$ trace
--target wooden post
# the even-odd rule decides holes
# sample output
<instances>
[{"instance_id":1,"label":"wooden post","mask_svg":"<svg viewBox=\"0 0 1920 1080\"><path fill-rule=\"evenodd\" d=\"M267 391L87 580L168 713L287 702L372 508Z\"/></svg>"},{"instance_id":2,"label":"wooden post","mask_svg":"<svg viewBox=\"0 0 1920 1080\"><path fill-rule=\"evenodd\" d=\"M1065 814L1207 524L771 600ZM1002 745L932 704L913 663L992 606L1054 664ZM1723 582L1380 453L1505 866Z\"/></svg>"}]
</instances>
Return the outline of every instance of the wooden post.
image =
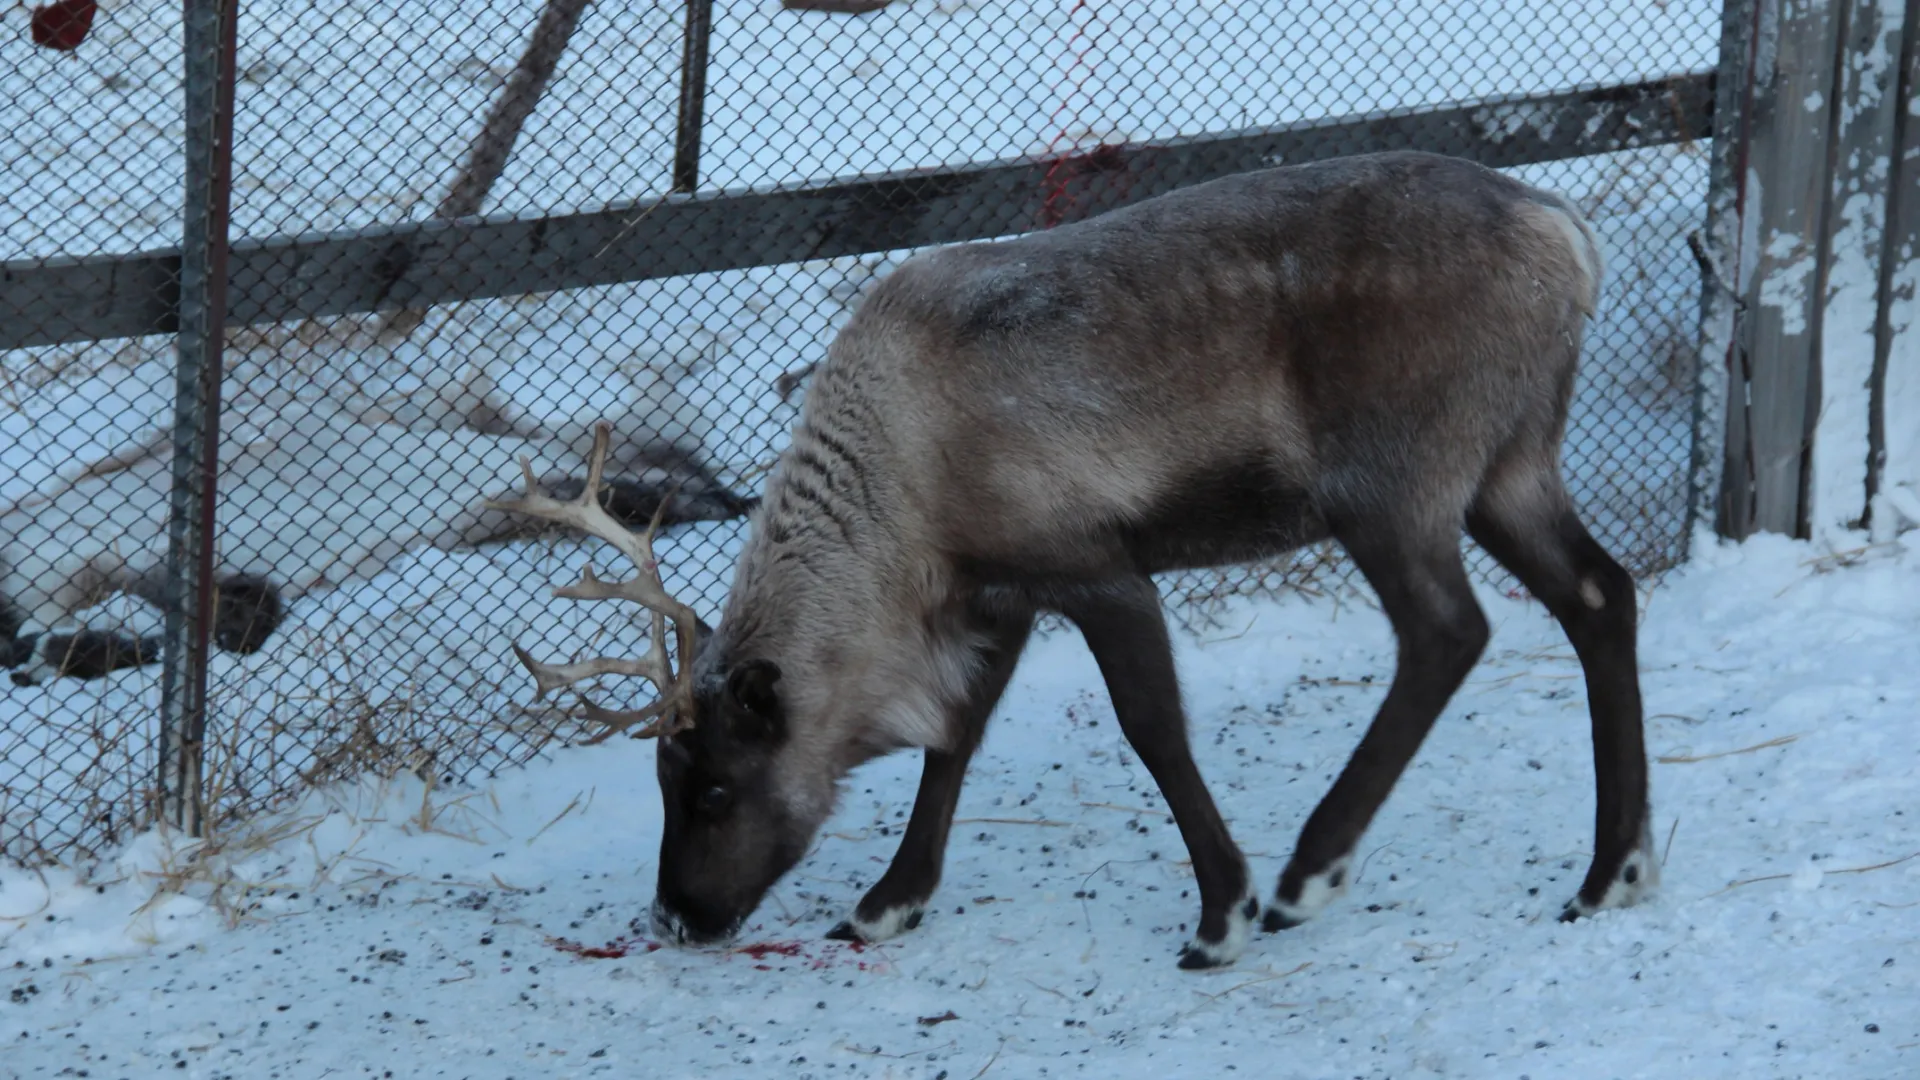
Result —
<instances>
[{"instance_id":1,"label":"wooden post","mask_svg":"<svg viewBox=\"0 0 1920 1080\"><path fill-rule=\"evenodd\" d=\"M1920 497L1920 415L1908 411L1920 408L1920 191L1920 25L1920 0L1906 0L1891 98L1893 118L1888 158L1890 165L1876 296L1872 369L1869 376L1868 450L1865 523L1877 532L1893 529L1905 514L1882 498L1897 497L1912 510L1912 496ZM1913 489L1888 493L1889 486Z\"/></svg>"},{"instance_id":2,"label":"wooden post","mask_svg":"<svg viewBox=\"0 0 1920 1080\"><path fill-rule=\"evenodd\" d=\"M503 85L468 150L465 162L436 208L435 217L441 220L454 220L479 214L514 150L521 132L542 98L584 13L588 0L547 0L513 71ZM389 341L402 339L424 322L425 312L422 307L408 306L389 312L380 323L380 337ZM397 249L384 276L382 299L412 265L415 252L403 245Z\"/></svg>"},{"instance_id":3,"label":"wooden post","mask_svg":"<svg viewBox=\"0 0 1920 1080\"><path fill-rule=\"evenodd\" d=\"M1821 391L1812 443L1809 500L1805 512L1812 531L1865 525L1874 482L1871 476L1873 393L1884 275L1899 260L1898 247L1888 248L1888 225L1904 200L1892 168L1896 131L1908 110L1908 99L1900 96L1903 25L1910 0L1838 0L1842 32L1838 45L1828 212L1824 237L1827 270L1817 295L1824 306L1817 366Z\"/></svg>"},{"instance_id":4,"label":"wooden post","mask_svg":"<svg viewBox=\"0 0 1920 1080\"><path fill-rule=\"evenodd\" d=\"M1827 269L1824 242L1829 204L1828 168L1834 151L1835 64L1845 0L1755 0L1757 21L1745 72L1748 82L1743 209L1729 373L1727 437L1719 522L1720 532L1739 539L1759 530L1806 536L1810 448L1819 393L1818 351L1823 307L1818 301Z\"/></svg>"},{"instance_id":5,"label":"wooden post","mask_svg":"<svg viewBox=\"0 0 1920 1080\"><path fill-rule=\"evenodd\" d=\"M1749 0L1728 0L1723 4L1719 58L1716 69L1705 229L1689 238L1702 272L1703 284L1693 422L1694 450L1690 476L1689 509L1692 522L1713 521L1719 533L1732 535L1730 519L1745 512L1734 507L1735 493L1748 490L1746 399L1747 344L1739 317L1745 301L1742 289L1751 272L1753 254L1746 242L1748 158L1755 84L1753 76L1764 4Z\"/></svg>"},{"instance_id":6,"label":"wooden post","mask_svg":"<svg viewBox=\"0 0 1920 1080\"><path fill-rule=\"evenodd\" d=\"M1701 446L1717 445L1722 466L1715 518L1720 532L1737 539L1764 530L1806 538L1816 530L1862 524L1874 483L1867 465L1875 442L1872 397L1885 330L1886 222L1904 204L1893 146L1908 103L1899 90L1906 0L1728 0L1716 117L1714 192L1702 255L1710 281L1703 313L1703 411L1719 397L1724 421L1717 431L1703 421ZM1732 282L1715 289L1716 270Z\"/></svg>"}]
</instances>

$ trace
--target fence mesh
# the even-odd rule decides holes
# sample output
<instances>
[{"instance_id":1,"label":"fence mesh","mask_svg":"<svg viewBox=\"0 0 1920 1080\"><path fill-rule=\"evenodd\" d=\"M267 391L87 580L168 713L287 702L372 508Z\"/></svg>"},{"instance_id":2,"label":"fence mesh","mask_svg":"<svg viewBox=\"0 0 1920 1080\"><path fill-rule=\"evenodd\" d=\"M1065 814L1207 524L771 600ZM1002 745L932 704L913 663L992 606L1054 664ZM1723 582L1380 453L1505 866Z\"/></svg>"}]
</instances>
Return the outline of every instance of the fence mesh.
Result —
<instances>
[{"instance_id":1,"label":"fence mesh","mask_svg":"<svg viewBox=\"0 0 1920 1080\"><path fill-rule=\"evenodd\" d=\"M639 522L672 490L659 551L668 587L715 619L751 501L785 440L811 365L875 280L927 243L1045 228L1196 177L1178 155L1115 167L1111 148L1667 76L1711 67L1719 5L1700 0L1640 4L1283 2L897 0L858 16L745 0L713 2L697 157L679 125L691 5L649 2L244 0L239 15L232 234L239 248L370 231L386 253L353 302L231 329L223 394L217 577L222 599L209 678L207 793L213 827L303 786L374 767L465 779L523 761L573 727L566 705L538 701L507 645L517 638L547 656L640 649L641 623L617 604L554 604L546 591L596 559L603 574L625 572L598 541L525 530L482 504L512 491L523 455L550 491L578 483L594 420L613 421L620 509ZM138 664L95 679L56 675L107 648L154 657L163 599L174 341L155 333L95 341L73 334L0 351L0 632L17 684L0 699L0 852L25 861L86 856L142 820L152 782L159 667ZM181 177L180 5L153 0L63 1L0 15L0 252L10 281L83 257L150 252L179 244ZM1658 573L1683 551L1697 276L1685 239L1704 215L1706 148L1685 141L1512 169L1579 202L1610 250L1607 293L1589 341L1567 446L1567 475L1597 535L1638 574ZM690 174L699 194L764 192L925 169L850 193L824 219L762 201L678 234L647 208ZM1333 579L1345 571L1323 552L1270 564L1175 576L1164 585L1182 618L1204 618L1218 597ZM300 311L310 249L234 260L235 311ZM443 229L430 259L391 230L480 213L491 221L594 220L599 231ZM101 299L73 295L0 309L18 342ZM1318 154L1380 149L1368 124L1329 134ZM70 49L45 26L83 12L93 20ZM117 276L114 288L167 294L166 274ZM603 265L634 234L653 245L617 268ZM1489 132L1438 149L1476 157ZM1016 158L1037 162L1029 172L976 168Z\"/></svg>"}]
</instances>

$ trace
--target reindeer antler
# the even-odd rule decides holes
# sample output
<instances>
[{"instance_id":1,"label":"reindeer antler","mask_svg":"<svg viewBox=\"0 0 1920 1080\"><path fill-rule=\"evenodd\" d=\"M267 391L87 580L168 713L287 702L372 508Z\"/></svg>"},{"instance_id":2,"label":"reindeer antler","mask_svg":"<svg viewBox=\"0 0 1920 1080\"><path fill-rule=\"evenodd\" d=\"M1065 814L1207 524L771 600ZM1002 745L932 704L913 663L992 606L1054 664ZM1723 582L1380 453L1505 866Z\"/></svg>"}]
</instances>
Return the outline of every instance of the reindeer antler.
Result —
<instances>
[{"instance_id":1,"label":"reindeer antler","mask_svg":"<svg viewBox=\"0 0 1920 1080\"><path fill-rule=\"evenodd\" d=\"M575 527L612 544L639 567L640 576L626 581L603 581L587 566L576 584L554 588L553 596L580 600L625 599L638 602L653 614L648 656L630 659L597 657L569 664L542 664L516 643L514 653L535 678L538 699L546 693L600 674L638 675L647 678L661 694L658 700L638 710L611 710L583 701L587 717L607 728L585 742L597 743L637 725L647 725L633 737L669 735L693 725L693 653L698 637L698 619L692 609L666 593L651 544L670 498L662 500L644 534L636 534L610 515L599 503L602 475L610 440L610 424L597 423L586 482L578 497L562 501L539 492L530 460L521 458L526 493L519 499L487 502L489 508L518 513ZM670 666L665 644L668 619L672 620L677 646L677 663Z\"/></svg>"}]
</instances>

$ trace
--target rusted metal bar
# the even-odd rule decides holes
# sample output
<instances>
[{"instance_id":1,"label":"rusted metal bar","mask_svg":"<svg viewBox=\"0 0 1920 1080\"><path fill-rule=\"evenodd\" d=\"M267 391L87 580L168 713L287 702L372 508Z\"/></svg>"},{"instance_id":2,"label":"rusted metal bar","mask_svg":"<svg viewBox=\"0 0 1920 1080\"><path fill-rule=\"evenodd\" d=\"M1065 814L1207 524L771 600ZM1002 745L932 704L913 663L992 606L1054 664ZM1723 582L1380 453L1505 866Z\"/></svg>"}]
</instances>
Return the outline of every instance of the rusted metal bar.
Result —
<instances>
[{"instance_id":1,"label":"rusted metal bar","mask_svg":"<svg viewBox=\"0 0 1920 1080\"><path fill-rule=\"evenodd\" d=\"M534 219L482 217L234 244L230 270L237 287L227 313L228 324L251 324L645 280L994 237L1027 231L1038 218L1054 158L1027 158L950 168L907 171L784 189L678 194L588 213ZM1104 146L1074 157L1068 184L1094 185L1121 198L1075 199L1067 220L1226 174L1371 150L1422 149L1460 154L1500 168L1703 139L1711 133L1714 73L1702 72L1630 84L1579 88L1543 95L1315 119L1270 127L1163 141ZM168 251L78 259L40 260L0 265L0 308L29 315L0 328L0 349L168 332L177 327L177 289L166 288L181 255ZM408 253L405 273L394 279L394 252Z\"/></svg>"}]
</instances>

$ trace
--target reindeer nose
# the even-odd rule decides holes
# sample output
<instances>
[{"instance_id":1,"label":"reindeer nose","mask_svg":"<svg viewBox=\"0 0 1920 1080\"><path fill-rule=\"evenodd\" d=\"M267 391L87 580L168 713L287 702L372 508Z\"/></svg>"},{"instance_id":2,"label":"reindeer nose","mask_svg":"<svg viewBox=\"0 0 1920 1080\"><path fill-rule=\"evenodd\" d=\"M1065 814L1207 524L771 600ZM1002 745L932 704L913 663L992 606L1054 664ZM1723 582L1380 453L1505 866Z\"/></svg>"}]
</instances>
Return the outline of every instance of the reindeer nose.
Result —
<instances>
[{"instance_id":1,"label":"reindeer nose","mask_svg":"<svg viewBox=\"0 0 1920 1080\"><path fill-rule=\"evenodd\" d=\"M665 943L676 945L686 944L685 928L680 919L669 911L660 900L656 899L651 906L651 925L654 936Z\"/></svg>"},{"instance_id":2,"label":"reindeer nose","mask_svg":"<svg viewBox=\"0 0 1920 1080\"><path fill-rule=\"evenodd\" d=\"M746 917L710 913L697 906L670 905L656 897L651 910L652 928L657 938L667 944L692 947L723 944L737 938Z\"/></svg>"}]
</instances>

